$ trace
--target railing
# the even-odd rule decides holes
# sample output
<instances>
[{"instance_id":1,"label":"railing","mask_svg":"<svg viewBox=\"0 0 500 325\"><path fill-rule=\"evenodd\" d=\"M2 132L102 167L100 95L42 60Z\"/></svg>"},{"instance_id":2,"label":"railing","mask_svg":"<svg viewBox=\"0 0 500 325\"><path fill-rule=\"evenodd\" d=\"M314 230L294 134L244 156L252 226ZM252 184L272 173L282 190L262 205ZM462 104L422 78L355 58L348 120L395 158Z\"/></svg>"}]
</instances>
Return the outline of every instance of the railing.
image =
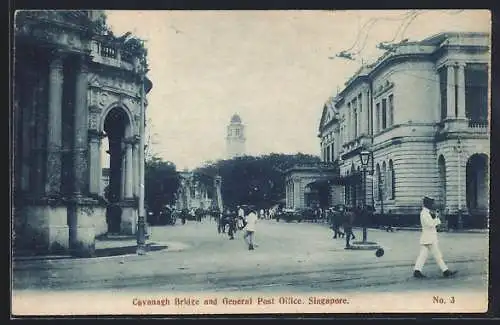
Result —
<instances>
[{"instance_id":1,"label":"railing","mask_svg":"<svg viewBox=\"0 0 500 325\"><path fill-rule=\"evenodd\" d=\"M109 46L105 46L101 45L100 48L100 54L101 56L116 59L118 56L118 51L114 48Z\"/></svg>"},{"instance_id":2,"label":"railing","mask_svg":"<svg viewBox=\"0 0 500 325\"><path fill-rule=\"evenodd\" d=\"M488 126L488 121L479 121L469 120L469 124L468 122L470 128L487 128Z\"/></svg>"},{"instance_id":3,"label":"railing","mask_svg":"<svg viewBox=\"0 0 500 325\"><path fill-rule=\"evenodd\" d=\"M94 40L92 43L91 51L95 62L118 67L123 68L129 70L134 70L138 67L136 67L135 57L130 53L124 49L120 49L110 45L108 45L97 40Z\"/></svg>"}]
</instances>

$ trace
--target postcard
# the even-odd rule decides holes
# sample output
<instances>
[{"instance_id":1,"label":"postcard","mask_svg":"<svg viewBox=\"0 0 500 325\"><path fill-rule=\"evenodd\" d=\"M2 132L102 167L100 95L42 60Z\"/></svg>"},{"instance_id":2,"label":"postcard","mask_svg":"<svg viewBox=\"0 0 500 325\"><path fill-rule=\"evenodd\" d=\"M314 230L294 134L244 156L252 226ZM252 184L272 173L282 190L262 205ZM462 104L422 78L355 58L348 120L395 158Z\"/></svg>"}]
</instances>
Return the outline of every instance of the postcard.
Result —
<instances>
[{"instance_id":1,"label":"postcard","mask_svg":"<svg viewBox=\"0 0 500 325\"><path fill-rule=\"evenodd\" d=\"M208 315L408 313L485 313L488 307L491 14L486 10L446 10L439 10L51 10L22 10L15 13L13 34L12 109L13 132L11 317L57 315Z\"/></svg>"}]
</instances>

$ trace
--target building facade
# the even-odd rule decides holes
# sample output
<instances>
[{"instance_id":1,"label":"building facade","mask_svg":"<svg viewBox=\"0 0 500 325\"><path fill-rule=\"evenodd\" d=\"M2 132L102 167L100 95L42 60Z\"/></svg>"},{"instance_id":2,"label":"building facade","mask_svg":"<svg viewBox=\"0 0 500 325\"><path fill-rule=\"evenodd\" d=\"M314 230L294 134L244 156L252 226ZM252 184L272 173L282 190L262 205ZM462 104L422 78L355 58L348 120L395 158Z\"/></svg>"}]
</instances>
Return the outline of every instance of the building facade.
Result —
<instances>
[{"instance_id":1,"label":"building facade","mask_svg":"<svg viewBox=\"0 0 500 325\"><path fill-rule=\"evenodd\" d=\"M434 197L441 211L449 216L458 215L461 222L474 226L484 225L489 208L489 90L490 36L485 33L442 33L417 42L408 42L398 46L389 51L373 64L362 68L346 83L346 87L334 98L329 99L323 110L319 131L323 161L338 161L340 168L340 177L356 174L366 175L366 180L345 187L344 202L349 205L361 205L365 202L381 214L417 215L420 209L422 196ZM363 169L359 154L361 150L367 150L373 154L366 174L362 173Z\"/></svg>"},{"instance_id":2,"label":"building facade","mask_svg":"<svg viewBox=\"0 0 500 325\"><path fill-rule=\"evenodd\" d=\"M83 11L21 11L16 14L13 106L13 183L14 201L13 218L16 249L24 249L41 253L62 251L84 256L94 255L95 237L108 231L106 211L110 202L119 205L122 211L120 228L122 233L131 234L136 233L139 185L139 168L143 163L139 156L139 147L141 112L147 105L145 95L153 86L146 76L146 52L141 41L134 38L113 36L107 27L103 11ZM108 138L110 161L109 177L110 199L104 199L102 186L101 145L104 138Z\"/></svg>"},{"instance_id":3,"label":"building facade","mask_svg":"<svg viewBox=\"0 0 500 325\"><path fill-rule=\"evenodd\" d=\"M238 114L234 114L231 118L229 125L227 127L226 145L227 155L227 159L245 155L246 151L245 144L246 140L245 135L245 126L242 122L241 118Z\"/></svg>"}]
</instances>

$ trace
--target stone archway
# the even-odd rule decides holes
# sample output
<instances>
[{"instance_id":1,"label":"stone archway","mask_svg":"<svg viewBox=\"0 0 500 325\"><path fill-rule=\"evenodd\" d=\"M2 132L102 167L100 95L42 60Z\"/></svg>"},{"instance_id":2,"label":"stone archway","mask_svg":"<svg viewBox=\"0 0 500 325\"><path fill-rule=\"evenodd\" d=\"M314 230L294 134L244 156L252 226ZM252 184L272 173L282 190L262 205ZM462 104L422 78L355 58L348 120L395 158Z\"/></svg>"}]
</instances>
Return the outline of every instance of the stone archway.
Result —
<instances>
[{"instance_id":1,"label":"stone archway","mask_svg":"<svg viewBox=\"0 0 500 325\"><path fill-rule=\"evenodd\" d=\"M133 159L132 141L132 122L125 109L119 106L114 106L104 115L102 127L103 133L107 140L108 148L104 148L109 157L109 182L107 194L108 205L107 212L108 233L119 233L123 232L123 210L125 207L123 203L127 200L133 199L134 191ZM128 233L133 232L129 228ZM131 213L128 211L127 215Z\"/></svg>"},{"instance_id":2,"label":"stone archway","mask_svg":"<svg viewBox=\"0 0 500 325\"><path fill-rule=\"evenodd\" d=\"M446 210L446 205L447 207L446 200L446 164L445 159L443 155L440 155L438 159L438 185L439 191L438 204L439 206L443 211Z\"/></svg>"},{"instance_id":3,"label":"stone archway","mask_svg":"<svg viewBox=\"0 0 500 325\"><path fill-rule=\"evenodd\" d=\"M489 159L486 154L474 154L467 160L466 171L466 204L470 215L474 218L487 216L489 207L489 164L488 166Z\"/></svg>"}]
</instances>

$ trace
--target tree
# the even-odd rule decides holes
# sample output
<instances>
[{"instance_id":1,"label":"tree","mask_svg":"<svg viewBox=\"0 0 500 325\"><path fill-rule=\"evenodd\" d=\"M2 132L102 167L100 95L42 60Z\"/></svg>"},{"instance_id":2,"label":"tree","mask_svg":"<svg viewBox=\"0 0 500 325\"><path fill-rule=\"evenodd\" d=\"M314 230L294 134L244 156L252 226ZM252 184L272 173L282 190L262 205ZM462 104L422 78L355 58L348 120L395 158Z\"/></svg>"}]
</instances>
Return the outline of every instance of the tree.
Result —
<instances>
[{"instance_id":1,"label":"tree","mask_svg":"<svg viewBox=\"0 0 500 325\"><path fill-rule=\"evenodd\" d=\"M299 153L294 155L273 153L268 155L260 156L248 156L238 157L228 160L222 160L212 163L208 163L194 170L195 177L202 183L209 188L213 189L213 177L219 174L222 178L222 191L223 201L225 206L234 207L241 204L253 205L261 207L269 207L281 201L285 196L284 170L298 164L312 164L320 162L320 158L316 156Z\"/></svg>"},{"instance_id":2,"label":"tree","mask_svg":"<svg viewBox=\"0 0 500 325\"><path fill-rule=\"evenodd\" d=\"M149 209L155 213L159 212L161 208L168 204L174 204L176 200L176 194L180 185L180 178L177 172L175 164L168 161L165 161L158 157L153 157L147 160L145 166L145 201Z\"/></svg>"}]
</instances>

